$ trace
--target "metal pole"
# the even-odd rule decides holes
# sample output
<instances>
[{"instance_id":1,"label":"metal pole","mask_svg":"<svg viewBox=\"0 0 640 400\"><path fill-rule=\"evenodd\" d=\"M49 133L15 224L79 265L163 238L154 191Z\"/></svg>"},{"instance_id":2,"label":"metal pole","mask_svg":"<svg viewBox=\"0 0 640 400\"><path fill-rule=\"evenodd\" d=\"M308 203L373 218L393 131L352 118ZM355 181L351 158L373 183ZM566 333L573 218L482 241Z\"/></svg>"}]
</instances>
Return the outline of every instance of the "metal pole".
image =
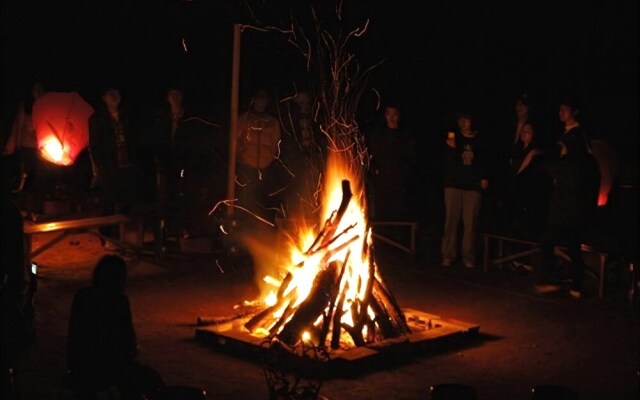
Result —
<instances>
[{"instance_id":1,"label":"metal pole","mask_svg":"<svg viewBox=\"0 0 640 400\"><path fill-rule=\"evenodd\" d=\"M235 198L235 185L236 163L237 136L238 118L240 60L241 40L241 24L234 24L233 29L233 40L232 71L230 115L229 148L228 182L227 189L227 199L232 200ZM227 215L232 217L234 212L234 207L227 207Z\"/></svg>"}]
</instances>

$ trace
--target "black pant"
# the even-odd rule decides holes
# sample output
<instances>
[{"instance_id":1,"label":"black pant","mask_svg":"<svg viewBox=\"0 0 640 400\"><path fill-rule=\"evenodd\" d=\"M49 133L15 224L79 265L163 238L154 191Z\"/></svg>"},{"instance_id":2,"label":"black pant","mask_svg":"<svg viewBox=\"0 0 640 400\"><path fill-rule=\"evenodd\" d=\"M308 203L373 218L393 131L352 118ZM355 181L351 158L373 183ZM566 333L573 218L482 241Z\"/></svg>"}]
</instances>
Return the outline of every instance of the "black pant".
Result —
<instances>
[{"instance_id":1,"label":"black pant","mask_svg":"<svg viewBox=\"0 0 640 400\"><path fill-rule=\"evenodd\" d=\"M539 270L538 283L547 283L553 279L557 260L554 251L554 246L562 246L566 248L567 254L570 258L572 285L572 290L581 291L585 268L585 264L581 254L582 233L586 229L582 226L550 226L544 236L541 244L541 248L543 259L542 266Z\"/></svg>"}]
</instances>

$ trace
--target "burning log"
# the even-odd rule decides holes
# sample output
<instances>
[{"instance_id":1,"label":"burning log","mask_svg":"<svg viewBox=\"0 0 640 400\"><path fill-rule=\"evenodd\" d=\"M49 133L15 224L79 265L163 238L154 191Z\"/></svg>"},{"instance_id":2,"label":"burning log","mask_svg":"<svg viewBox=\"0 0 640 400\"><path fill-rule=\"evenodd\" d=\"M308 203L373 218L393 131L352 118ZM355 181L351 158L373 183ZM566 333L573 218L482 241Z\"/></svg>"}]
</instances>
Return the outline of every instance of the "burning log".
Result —
<instances>
[{"instance_id":1,"label":"burning log","mask_svg":"<svg viewBox=\"0 0 640 400\"><path fill-rule=\"evenodd\" d=\"M410 332L404 315L394 298L379 277L372 249L370 227L362 228L362 221L343 221L352 197L350 182L344 179L341 183L342 195L340 205L331 215L304 254L306 258L294 265L281 282L276 294L274 304L258 311L244 326L252 333L259 329L267 330L270 337L276 337L286 345L294 346L304 338L312 339L318 347L326 348L328 336L331 349L337 349L344 344L362 346L380 339L397 338ZM307 268L314 274L310 289L304 299L299 298L300 278ZM361 253L358 259L351 260L352 246L362 239L362 245L355 248ZM335 260L335 256L345 251L344 260ZM357 264L366 259L366 266Z\"/></svg>"},{"instance_id":2,"label":"burning log","mask_svg":"<svg viewBox=\"0 0 640 400\"><path fill-rule=\"evenodd\" d=\"M348 283L340 294L340 296L336 306L336 310L334 314L333 321L333 327L331 344L331 348L335 349L339 348L340 333L342 328L341 319L344 314L342 310L344 302L348 288Z\"/></svg>"},{"instance_id":3,"label":"burning log","mask_svg":"<svg viewBox=\"0 0 640 400\"><path fill-rule=\"evenodd\" d=\"M350 253L348 252L342 264L337 282L339 283L334 286L335 291L331 294L331 298L328 311L324 316L323 320L323 324L320 332L319 339L319 346L324 347L324 344L329 331L330 326L334 318L334 314L336 314L336 302L339 295L339 289L342 285L342 282L348 261L349 259ZM341 312L341 309L338 311ZM338 321L339 324L339 318Z\"/></svg>"},{"instance_id":4,"label":"burning log","mask_svg":"<svg viewBox=\"0 0 640 400\"><path fill-rule=\"evenodd\" d=\"M316 252L319 248L326 247L333 239L335 233L351 199L352 195L349 180L342 180L342 190L343 196L339 207L326 222L322 230L318 235L313 243L307 252L309 254Z\"/></svg>"},{"instance_id":5,"label":"burning log","mask_svg":"<svg viewBox=\"0 0 640 400\"><path fill-rule=\"evenodd\" d=\"M279 298L275 304L264 309L257 314L248 321L245 326L250 332L254 332L257 328L262 326L266 320L285 304L288 302L294 302L297 298L297 293L294 289L285 296L280 298Z\"/></svg>"},{"instance_id":6,"label":"burning log","mask_svg":"<svg viewBox=\"0 0 640 400\"><path fill-rule=\"evenodd\" d=\"M410 330L406 321L404 314L398 305L395 299L392 295L375 276L370 278L373 280L372 293L379 305L383 310L382 315L387 315L393 325L394 329L398 335L410 333Z\"/></svg>"},{"instance_id":7,"label":"burning log","mask_svg":"<svg viewBox=\"0 0 640 400\"><path fill-rule=\"evenodd\" d=\"M325 270L319 272L314 280L312 289L306 300L302 302L289 322L284 327L279 337L283 342L293 346L302 336L304 330L310 328L315 320L322 314L324 310L330 303L332 295L335 291L334 287L338 284L338 276L339 278L337 263L334 262L329 264Z\"/></svg>"}]
</instances>

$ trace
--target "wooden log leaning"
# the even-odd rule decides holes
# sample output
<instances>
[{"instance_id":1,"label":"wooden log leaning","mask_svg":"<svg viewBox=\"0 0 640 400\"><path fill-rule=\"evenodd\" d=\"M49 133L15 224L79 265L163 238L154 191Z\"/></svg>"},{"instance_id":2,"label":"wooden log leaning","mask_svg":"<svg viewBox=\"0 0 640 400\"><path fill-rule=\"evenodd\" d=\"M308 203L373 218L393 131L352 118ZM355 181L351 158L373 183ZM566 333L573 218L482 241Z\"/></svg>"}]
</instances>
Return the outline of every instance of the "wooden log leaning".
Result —
<instances>
[{"instance_id":1,"label":"wooden log leaning","mask_svg":"<svg viewBox=\"0 0 640 400\"><path fill-rule=\"evenodd\" d=\"M339 273L336 263L330 263L326 269L319 272L316 276L312 285L311 291L305 300L298 307L289 322L287 322L278 336L283 342L289 345L293 345L299 341L304 330L311 327L315 320L324 312L325 308L329 305L331 294L335 292L334 288L337 284Z\"/></svg>"},{"instance_id":2,"label":"wooden log leaning","mask_svg":"<svg viewBox=\"0 0 640 400\"><path fill-rule=\"evenodd\" d=\"M386 315L388 315L396 331L396 336L403 334L411 333L411 331L406 321L404 314L393 296L376 277L372 277L374 280L372 289L372 293L384 309Z\"/></svg>"}]
</instances>

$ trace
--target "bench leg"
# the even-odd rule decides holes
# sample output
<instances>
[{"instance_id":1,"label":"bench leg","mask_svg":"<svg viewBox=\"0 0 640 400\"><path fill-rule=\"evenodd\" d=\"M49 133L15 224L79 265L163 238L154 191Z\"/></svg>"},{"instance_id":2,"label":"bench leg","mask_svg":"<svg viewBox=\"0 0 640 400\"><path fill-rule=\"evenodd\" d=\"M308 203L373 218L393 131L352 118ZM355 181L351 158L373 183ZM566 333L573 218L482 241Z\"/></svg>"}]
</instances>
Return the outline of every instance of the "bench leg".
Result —
<instances>
[{"instance_id":1,"label":"bench leg","mask_svg":"<svg viewBox=\"0 0 640 400\"><path fill-rule=\"evenodd\" d=\"M604 294L604 285L606 277L605 275L606 259L607 258L606 254L600 254L599 257L599 281L598 294L599 298L603 298Z\"/></svg>"}]
</instances>

